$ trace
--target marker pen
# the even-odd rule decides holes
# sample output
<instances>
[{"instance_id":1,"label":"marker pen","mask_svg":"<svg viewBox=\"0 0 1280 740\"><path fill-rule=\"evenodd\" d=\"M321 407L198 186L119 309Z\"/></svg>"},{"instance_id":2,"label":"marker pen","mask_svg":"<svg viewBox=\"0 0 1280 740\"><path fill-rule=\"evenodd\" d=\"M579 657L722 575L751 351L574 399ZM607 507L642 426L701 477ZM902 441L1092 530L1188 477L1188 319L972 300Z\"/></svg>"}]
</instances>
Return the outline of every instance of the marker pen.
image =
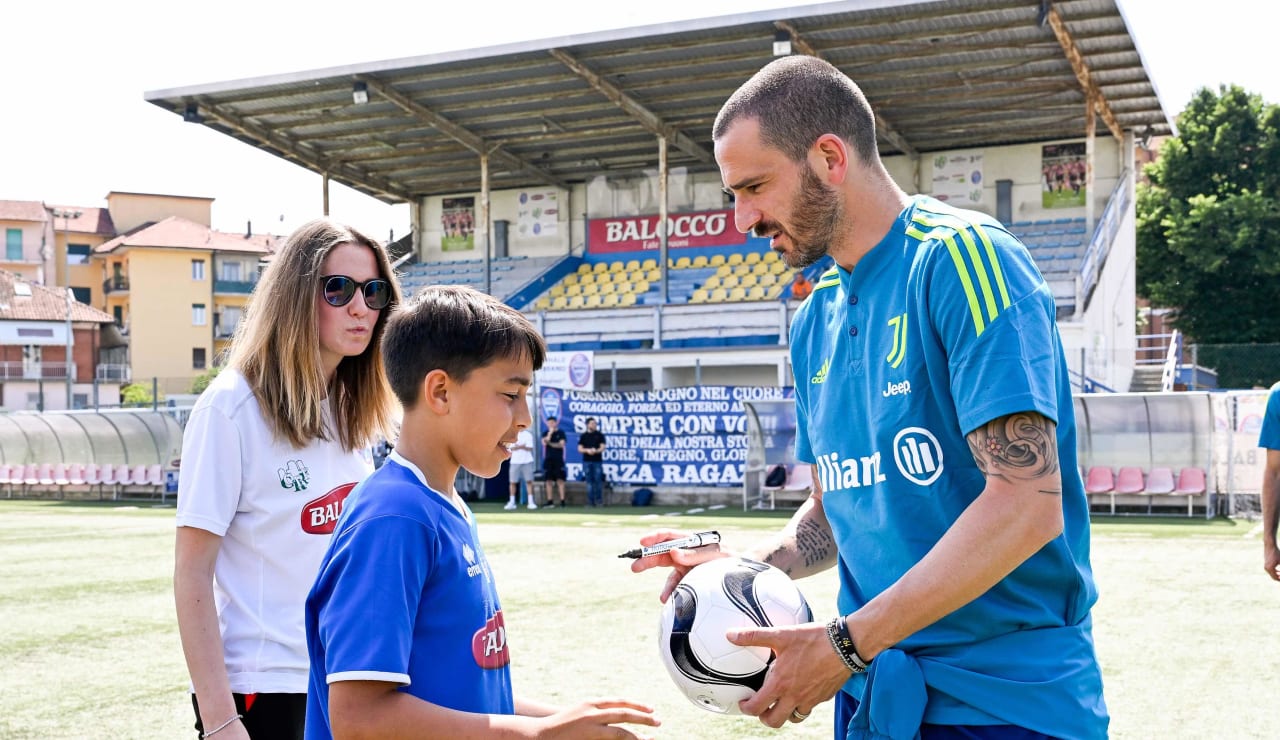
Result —
<instances>
[{"instance_id":1,"label":"marker pen","mask_svg":"<svg viewBox=\"0 0 1280 740\"><path fill-rule=\"evenodd\" d=\"M683 538L665 541L654 545L630 550L618 556L620 558L630 558L635 559L657 555L679 548L696 548L721 542L718 531L705 531Z\"/></svg>"}]
</instances>

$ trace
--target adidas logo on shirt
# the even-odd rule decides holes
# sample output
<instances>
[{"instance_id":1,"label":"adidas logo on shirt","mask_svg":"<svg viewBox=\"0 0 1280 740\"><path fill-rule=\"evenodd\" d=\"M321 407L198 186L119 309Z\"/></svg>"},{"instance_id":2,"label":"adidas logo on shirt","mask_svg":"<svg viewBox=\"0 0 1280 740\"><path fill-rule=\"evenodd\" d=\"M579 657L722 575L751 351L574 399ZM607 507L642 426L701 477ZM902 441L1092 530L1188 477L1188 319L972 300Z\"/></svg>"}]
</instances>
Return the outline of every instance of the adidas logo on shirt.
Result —
<instances>
[{"instance_id":1,"label":"adidas logo on shirt","mask_svg":"<svg viewBox=\"0 0 1280 740\"><path fill-rule=\"evenodd\" d=\"M827 358L817 372L811 379L811 384L820 384L825 382L830 368L830 358Z\"/></svg>"}]
</instances>

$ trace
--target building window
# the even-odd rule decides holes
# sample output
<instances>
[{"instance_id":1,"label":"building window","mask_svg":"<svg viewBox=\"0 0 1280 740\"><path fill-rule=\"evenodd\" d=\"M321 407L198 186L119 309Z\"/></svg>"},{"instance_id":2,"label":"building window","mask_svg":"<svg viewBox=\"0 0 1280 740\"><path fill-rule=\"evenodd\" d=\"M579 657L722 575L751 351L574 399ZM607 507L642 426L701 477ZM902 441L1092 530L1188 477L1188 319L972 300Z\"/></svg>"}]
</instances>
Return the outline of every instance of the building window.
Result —
<instances>
[{"instance_id":1,"label":"building window","mask_svg":"<svg viewBox=\"0 0 1280 740\"><path fill-rule=\"evenodd\" d=\"M89 397L87 393L73 393L72 400L73 398L73 409L84 409L89 407Z\"/></svg>"},{"instance_id":2,"label":"building window","mask_svg":"<svg viewBox=\"0 0 1280 740\"><path fill-rule=\"evenodd\" d=\"M23 259L23 233L21 229L16 229L10 228L6 230L6 260L19 261Z\"/></svg>"},{"instance_id":3,"label":"building window","mask_svg":"<svg viewBox=\"0 0 1280 740\"><path fill-rule=\"evenodd\" d=\"M67 256L68 264L77 265L88 263L91 250L90 246L86 244L69 244L67 250Z\"/></svg>"},{"instance_id":4,"label":"building window","mask_svg":"<svg viewBox=\"0 0 1280 740\"><path fill-rule=\"evenodd\" d=\"M91 298L91 289L86 287L78 287L72 286L73 297L78 302L89 305Z\"/></svg>"},{"instance_id":5,"label":"building window","mask_svg":"<svg viewBox=\"0 0 1280 740\"><path fill-rule=\"evenodd\" d=\"M192 365L193 369L202 370L206 368L206 348L193 348L192 355Z\"/></svg>"},{"instance_id":6,"label":"building window","mask_svg":"<svg viewBox=\"0 0 1280 740\"><path fill-rule=\"evenodd\" d=\"M123 327L124 323L123 314L123 307L118 305L113 307L112 311L114 320L117 327Z\"/></svg>"},{"instance_id":7,"label":"building window","mask_svg":"<svg viewBox=\"0 0 1280 740\"><path fill-rule=\"evenodd\" d=\"M238 307L225 307L218 318L217 336L221 338L229 337L233 335L242 317L242 309Z\"/></svg>"},{"instance_id":8,"label":"building window","mask_svg":"<svg viewBox=\"0 0 1280 740\"><path fill-rule=\"evenodd\" d=\"M232 261L221 263L222 280L230 282L238 282L242 280L242 264L239 262Z\"/></svg>"},{"instance_id":9,"label":"building window","mask_svg":"<svg viewBox=\"0 0 1280 740\"><path fill-rule=\"evenodd\" d=\"M206 304L192 304L192 321L194 326L202 326L206 325Z\"/></svg>"},{"instance_id":10,"label":"building window","mask_svg":"<svg viewBox=\"0 0 1280 740\"><path fill-rule=\"evenodd\" d=\"M201 259L194 259L191 261L192 273L192 280L197 281L203 281L205 278L205 261Z\"/></svg>"}]
</instances>

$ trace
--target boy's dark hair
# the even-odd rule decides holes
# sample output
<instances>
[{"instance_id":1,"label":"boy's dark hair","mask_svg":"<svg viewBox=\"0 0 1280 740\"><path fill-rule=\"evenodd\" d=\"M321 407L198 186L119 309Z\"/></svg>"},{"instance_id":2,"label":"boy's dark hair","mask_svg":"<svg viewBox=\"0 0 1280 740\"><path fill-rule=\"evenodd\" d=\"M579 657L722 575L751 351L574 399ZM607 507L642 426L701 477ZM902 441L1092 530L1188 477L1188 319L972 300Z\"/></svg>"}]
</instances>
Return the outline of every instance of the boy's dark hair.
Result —
<instances>
[{"instance_id":1,"label":"boy's dark hair","mask_svg":"<svg viewBox=\"0 0 1280 740\"><path fill-rule=\"evenodd\" d=\"M546 421L558 421L558 417L554 416L548 416L547 418L546 416Z\"/></svg>"},{"instance_id":2,"label":"boy's dark hair","mask_svg":"<svg viewBox=\"0 0 1280 740\"><path fill-rule=\"evenodd\" d=\"M403 407L410 408L417 403L423 379L433 370L443 370L456 380L464 382L472 371L498 360L528 358L535 371L542 367L547 351L545 342L531 322L521 313L491 296L467 286L437 285L424 288L396 308L388 320L382 343L382 350L387 377L393 390Z\"/></svg>"}]
</instances>

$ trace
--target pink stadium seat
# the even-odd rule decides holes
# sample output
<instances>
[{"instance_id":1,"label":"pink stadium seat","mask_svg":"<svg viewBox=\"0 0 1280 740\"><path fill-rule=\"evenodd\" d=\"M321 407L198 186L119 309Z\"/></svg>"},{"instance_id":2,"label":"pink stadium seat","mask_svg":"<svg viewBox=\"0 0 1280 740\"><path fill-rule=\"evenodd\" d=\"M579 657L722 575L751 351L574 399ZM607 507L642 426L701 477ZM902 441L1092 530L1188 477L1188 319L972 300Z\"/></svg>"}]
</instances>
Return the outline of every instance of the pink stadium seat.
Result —
<instances>
[{"instance_id":1,"label":"pink stadium seat","mask_svg":"<svg viewBox=\"0 0 1280 740\"><path fill-rule=\"evenodd\" d=\"M13 466L6 464L0 464L0 486L4 486L6 490L6 496L12 498L12 485L15 481L13 475Z\"/></svg>"},{"instance_id":2,"label":"pink stadium seat","mask_svg":"<svg viewBox=\"0 0 1280 740\"><path fill-rule=\"evenodd\" d=\"M1180 469L1176 488L1176 492L1180 494L1194 495L1203 494L1206 490L1206 476L1203 469L1196 467L1188 467Z\"/></svg>"},{"instance_id":3,"label":"pink stadium seat","mask_svg":"<svg viewBox=\"0 0 1280 740\"><path fill-rule=\"evenodd\" d=\"M118 497L118 491L117 466L108 463L101 466L100 493L100 497L107 487L111 487L113 499Z\"/></svg>"},{"instance_id":4,"label":"pink stadium seat","mask_svg":"<svg viewBox=\"0 0 1280 740\"><path fill-rule=\"evenodd\" d=\"M42 486L51 486L55 484L53 472L53 463L40 463L38 469L38 484Z\"/></svg>"},{"instance_id":5,"label":"pink stadium seat","mask_svg":"<svg viewBox=\"0 0 1280 740\"><path fill-rule=\"evenodd\" d=\"M161 464L154 464L147 467L146 476L146 482L148 485L161 486L165 483Z\"/></svg>"},{"instance_id":6,"label":"pink stadium seat","mask_svg":"<svg viewBox=\"0 0 1280 740\"><path fill-rule=\"evenodd\" d=\"M1117 494L1131 494L1143 492L1145 488L1144 475L1141 468L1134 466L1120 467L1117 475L1115 489Z\"/></svg>"},{"instance_id":7,"label":"pink stadium seat","mask_svg":"<svg viewBox=\"0 0 1280 740\"><path fill-rule=\"evenodd\" d=\"M90 463L85 466L84 477L85 484L89 486L91 491L95 486L99 488L100 499L102 494L102 485L103 483L100 466L96 463Z\"/></svg>"},{"instance_id":8,"label":"pink stadium seat","mask_svg":"<svg viewBox=\"0 0 1280 740\"><path fill-rule=\"evenodd\" d=\"M1086 497L1088 498L1095 494L1108 494L1110 501L1110 513L1115 515L1115 483L1113 470L1108 466L1094 466L1089 468L1084 478Z\"/></svg>"},{"instance_id":9,"label":"pink stadium seat","mask_svg":"<svg viewBox=\"0 0 1280 740\"><path fill-rule=\"evenodd\" d=\"M1110 467L1102 466L1095 466L1088 469L1085 481L1085 487L1086 493L1109 493L1113 491L1115 486L1114 473Z\"/></svg>"},{"instance_id":10,"label":"pink stadium seat","mask_svg":"<svg viewBox=\"0 0 1280 740\"><path fill-rule=\"evenodd\" d=\"M132 481L131 476L131 468L127 463L122 463L115 466L115 483L119 486L129 485Z\"/></svg>"},{"instance_id":11,"label":"pink stadium seat","mask_svg":"<svg viewBox=\"0 0 1280 740\"><path fill-rule=\"evenodd\" d=\"M67 466L67 479L69 485L78 486L84 486L87 482L85 476L85 465L80 463L73 463Z\"/></svg>"},{"instance_id":12,"label":"pink stadium seat","mask_svg":"<svg viewBox=\"0 0 1280 740\"><path fill-rule=\"evenodd\" d=\"M794 491L806 491L812 489L813 485L812 474L812 466L808 464L798 463L792 467L786 483L781 490Z\"/></svg>"},{"instance_id":13,"label":"pink stadium seat","mask_svg":"<svg viewBox=\"0 0 1280 740\"><path fill-rule=\"evenodd\" d=\"M148 484L147 475L147 464L139 464L132 467L130 481L133 486L144 486Z\"/></svg>"},{"instance_id":14,"label":"pink stadium seat","mask_svg":"<svg viewBox=\"0 0 1280 740\"><path fill-rule=\"evenodd\" d=\"M64 463L57 463L53 465L52 472L53 484L60 486L66 486L70 484L68 473L68 466Z\"/></svg>"},{"instance_id":15,"label":"pink stadium seat","mask_svg":"<svg viewBox=\"0 0 1280 740\"><path fill-rule=\"evenodd\" d=\"M22 479L23 485L30 486L38 485L40 481L39 476L39 469L37 464L29 463L23 466Z\"/></svg>"},{"instance_id":16,"label":"pink stadium seat","mask_svg":"<svg viewBox=\"0 0 1280 740\"><path fill-rule=\"evenodd\" d=\"M1145 487L1148 494L1167 494L1172 493L1175 489L1175 483L1172 469L1168 467L1153 467L1148 476Z\"/></svg>"}]
</instances>

